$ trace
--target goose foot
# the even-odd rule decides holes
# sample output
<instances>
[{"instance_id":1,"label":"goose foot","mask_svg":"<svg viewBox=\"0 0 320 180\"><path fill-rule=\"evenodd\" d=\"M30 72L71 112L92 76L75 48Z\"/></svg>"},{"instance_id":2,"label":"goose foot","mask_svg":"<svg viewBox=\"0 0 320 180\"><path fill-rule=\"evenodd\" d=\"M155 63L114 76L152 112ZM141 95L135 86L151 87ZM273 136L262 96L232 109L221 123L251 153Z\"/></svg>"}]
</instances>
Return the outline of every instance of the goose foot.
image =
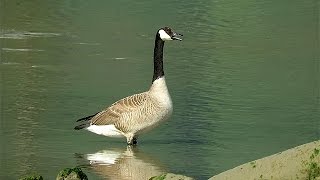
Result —
<instances>
[{"instance_id":1,"label":"goose foot","mask_svg":"<svg viewBox=\"0 0 320 180\"><path fill-rule=\"evenodd\" d=\"M137 138L133 136L132 136L128 138L127 139L127 145L136 145L137 143Z\"/></svg>"},{"instance_id":2,"label":"goose foot","mask_svg":"<svg viewBox=\"0 0 320 180\"><path fill-rule=\"evenodd\" d=\"M133 139L133 143L132 141L133 145L135 145L137 144L137 138L135 136Z\"/></svg>"}]
</instances>

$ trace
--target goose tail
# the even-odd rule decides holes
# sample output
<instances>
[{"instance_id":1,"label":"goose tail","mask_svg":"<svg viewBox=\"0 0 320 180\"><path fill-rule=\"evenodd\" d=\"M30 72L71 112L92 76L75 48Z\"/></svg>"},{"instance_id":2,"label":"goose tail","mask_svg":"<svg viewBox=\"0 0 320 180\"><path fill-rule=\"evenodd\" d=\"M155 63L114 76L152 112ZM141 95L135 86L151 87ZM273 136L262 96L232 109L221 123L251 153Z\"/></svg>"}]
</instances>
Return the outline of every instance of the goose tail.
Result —
<instances>
[{"instance_id":1,"label":"goose tail","mask_svg":"<svg viewBox=\"0 0 320 180\"><path fill-rule=\"evenodd\" d=\"M77 126L74 127L75 130L78 130L89 127L90 125L90 123L84 123L86 124L81 124Z\"/></svg>"},{"instance_id":2,"label":"goose tail","mask_svg":"<svg viewBox=\"0 0 320 180\"><path fill-rule=\"evenodd\" d=\"M75 130L78 130L89 127L90 125L90 121L97 113L93 115L92 115L82 118L79 119L75 122L81 122L83 123L74 127Z\"/></svg>"}]
</instances>

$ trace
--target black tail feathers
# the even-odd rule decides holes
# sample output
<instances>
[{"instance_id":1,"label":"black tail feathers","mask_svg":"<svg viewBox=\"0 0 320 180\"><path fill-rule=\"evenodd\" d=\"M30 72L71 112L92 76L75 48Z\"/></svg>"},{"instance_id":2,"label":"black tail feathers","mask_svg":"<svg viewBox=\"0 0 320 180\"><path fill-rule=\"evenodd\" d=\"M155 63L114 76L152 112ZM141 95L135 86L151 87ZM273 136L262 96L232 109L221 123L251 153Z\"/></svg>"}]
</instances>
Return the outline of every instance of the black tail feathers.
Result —
<instances>
[{"instance_id":1,"label":"black tail feathers","mask_svg":"<svg viewBox=\"0 0 320 180\"><path fill-rule=\"evenodd\" d=\"M89 127L90 123L90 121L97 113L96 114L85 117L77 120L76 122L82 122L84 123L74 127L75 130L79 130L84 128Z\"/></svg>"},{"instance_id":2,"label":"black tail feathers","mask_svg":"<svg viewBox=\"0 0 320 180\"><path fill-rule=\"evenodd\" d=\"M86 124L81 124L77 126L74 127L75 130L79 130L84 128L89 127L90 124L88 123L84 123Z\"/></svg>"}]
</instances>

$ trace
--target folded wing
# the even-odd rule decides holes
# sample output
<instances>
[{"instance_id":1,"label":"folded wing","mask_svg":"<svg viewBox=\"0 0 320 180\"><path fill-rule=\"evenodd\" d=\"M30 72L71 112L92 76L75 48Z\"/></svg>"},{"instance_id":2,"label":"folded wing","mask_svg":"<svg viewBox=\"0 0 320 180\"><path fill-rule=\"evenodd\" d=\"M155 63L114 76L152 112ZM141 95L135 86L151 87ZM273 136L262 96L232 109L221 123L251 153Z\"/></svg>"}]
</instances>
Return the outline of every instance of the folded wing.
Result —
<instances>
[{"instance_id":1,"label":"folded wing","mask_svg":"<svg viewBox=\"0 0 320 180\"><path fill-rule=\"evenodd\" d=\"M90 125L107 125L116 123L121 117L127 113L129 113L138 110L145 102L147 98L147 95L145 91L144 93L136 94L122 99L114 103L106 109L98 113L94 116L92 117Z\"/></svg>"}]
</instances>

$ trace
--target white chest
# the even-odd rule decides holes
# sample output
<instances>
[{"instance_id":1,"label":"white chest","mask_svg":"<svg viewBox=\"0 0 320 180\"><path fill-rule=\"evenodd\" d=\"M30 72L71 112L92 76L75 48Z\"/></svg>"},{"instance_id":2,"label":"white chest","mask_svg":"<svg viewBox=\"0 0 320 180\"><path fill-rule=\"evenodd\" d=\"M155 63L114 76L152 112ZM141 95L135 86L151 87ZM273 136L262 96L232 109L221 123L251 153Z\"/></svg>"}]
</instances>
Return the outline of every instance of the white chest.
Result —
<instances>
[{"instance_id":1,"label":"white chest","mask_svg":"<svg viewBox=\"0 0 320 180\"><path fill-rule=\"evenodd\" d=\"M150 94L159 105L160 107L169 110L167 111L172 111L172 102L168 89L166 85L165 78L163 77L154 81L149 91Z\"/></svg>"}]
</instances>

